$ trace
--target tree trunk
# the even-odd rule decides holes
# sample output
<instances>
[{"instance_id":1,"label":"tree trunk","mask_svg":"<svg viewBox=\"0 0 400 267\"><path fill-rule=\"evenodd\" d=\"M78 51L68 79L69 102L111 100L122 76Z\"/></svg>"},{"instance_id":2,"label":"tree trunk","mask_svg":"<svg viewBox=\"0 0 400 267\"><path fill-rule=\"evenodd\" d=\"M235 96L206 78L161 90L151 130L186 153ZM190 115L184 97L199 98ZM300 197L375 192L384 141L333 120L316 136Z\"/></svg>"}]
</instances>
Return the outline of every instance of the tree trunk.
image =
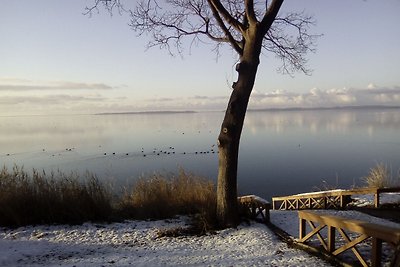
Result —
<instances>
[{"instance_id":1,"label":"tree trunk","mask_svg":"<svg viewBox=\"0 0 400 267\"><path fill-rule=\"evenodd\" d=\"M261 45L258 46L252 46L252 49L245 50L240 62L236 67L238 74L238 80L232 86L233 90L227 108L218 139L219 157L219 165L217 187L217 217L220 228L235 227L239 224L237 193L237 176L238 158L240 138L250 95L254 85L257 69L258 68Z\"/></svg>"}]
</instances>

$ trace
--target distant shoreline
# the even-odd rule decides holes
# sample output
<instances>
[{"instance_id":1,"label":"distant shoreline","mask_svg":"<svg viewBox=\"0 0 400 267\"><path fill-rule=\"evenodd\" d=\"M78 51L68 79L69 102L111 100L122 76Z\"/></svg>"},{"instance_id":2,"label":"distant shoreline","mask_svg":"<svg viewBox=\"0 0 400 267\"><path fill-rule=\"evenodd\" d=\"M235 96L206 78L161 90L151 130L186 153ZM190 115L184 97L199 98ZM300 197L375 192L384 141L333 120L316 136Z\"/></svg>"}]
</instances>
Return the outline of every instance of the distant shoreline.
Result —
<instances>
[{"instance_id":1,"label":"distant shoreline","mask_svg":"<svg viewBox=\"0 0 400 267\"><path fill-rule=\"evenodd\" d=\"M90 113L68 114L29 114L7 115L1 115L0 113L0 118L15 117L35 117L58 116L85 116L92 115L90 116L107 115L151 115L186 114L193 114L202 113L225 112L225 110L202 110L196 111L192 110L180 111L143 111L121 112ZM400 109L400 106L371 105L366 105L362 106L345 106L323 107L302 107L280 108L272 108L252 109L248 109L247 112L275 112L314 111L322 110L343 111L372 110L393 110Z\"/></svg>"},{"instance_id":2,"label":"distant shoreline","mask_svg":"<svg viewBox=\"0 0 400 267\"><path fill-rule=\"evenodd\" d=\"M365 106L344 106L324 107L309 107L301 108L303 107L283 108L274 108L254 109L249 109L246 111L251 112L272 111L303 111L324 110L364 110L371 109L369 110L384 109L400 109L400 106L394 106L374 105L367 105Z\"/></svg>"},{"instance_id":3,"label":"distant shoreline","mask_svg":"<svg viewBox=\"0 0 400 267\"><path fill-rule=\"evenodd\" d=\"M247 112L251 112L280 111L303 111L326 110L366 110L371 109L369 110L384 109L400 109L400 106L395 106L373 105L369 105L367 106L345 106L323 107L308 107L278 108L274 108L252 109L248 109ZM207 111L192 111L144 111L122 112L114 112L96 113L92 115L142 115L151 114L159 115L166 114L188 114L208 112L225 112L225 110Z\"/></svg>"},{"instance_id":4,"label":"distant shoreline","mask_svg":"<svg viewBox=\"0 0 400 267\"><path fill-rule=\"evenodd\" d=\"M93 115L128 115L133 114L131 115L140 114L138 115L145 114L158 114L156 115L163 114L173 114L186 113L184 114L191 113L199 113L195 111L135 111L133 112L115 112L97 113Z\"/></svg>"}]
</instances>

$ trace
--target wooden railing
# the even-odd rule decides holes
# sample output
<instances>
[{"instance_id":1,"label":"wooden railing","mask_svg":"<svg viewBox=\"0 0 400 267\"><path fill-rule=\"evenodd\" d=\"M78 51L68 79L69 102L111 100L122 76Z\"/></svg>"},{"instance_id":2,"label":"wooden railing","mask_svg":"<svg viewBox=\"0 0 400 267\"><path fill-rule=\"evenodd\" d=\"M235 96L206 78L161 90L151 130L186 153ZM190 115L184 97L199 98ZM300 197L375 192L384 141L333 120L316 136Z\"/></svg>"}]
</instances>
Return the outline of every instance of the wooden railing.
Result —
<instances>
[{"instance_id":1,"label":"wooden railing","mask_svg":"<svg viewBox=\"0 0 400 267\"><path fill-rule=\"evenodd\" d=\"M349 190L335 190L316 192L295 195L280 197L272 197L272 206L274 210L290 210L313 209L340 209L345 207L350 201L352 195L363 195L374 194L374 206L379 208L380 202L380 194L383 193L396 192L400 192L400 188L364 188Z\"/></svg>"},{"instance_id":2,"label":"wooden railing","mask_svg":"<svg viewBox=\"0 0 400 267\"><path fill-rule=\"evenodd\" d=\"M238 197L238 201L241 212L243 214L251 219L260 220L265 223L268 223L270 220L270 216L269 211L271 208L271 204L267 201L263 199L260 197L253 195L248 195L246 196Z\"/></svg>"},{"instance_id":3,"label":"wooden railing","mask_svg":"<svg viewBox=\"0 0 400 267\"><path fill-rule=\"evenodd\" d=\"M307 211L299 211L298 213L300 222L299 227L299 237L298 242L305 243L313 237L317 238L326 252L336 256L350 249L354 254L362 266L381 266L382 250L382 242L385 242L393 247L394 253L392 261L392 266L398 266L399 262L398 256L400 243L400 228L393 228L356 220L351 220L340 217L327 215L321 215ZM370 265L356 246L363 242L364 244L367 239L372 239L372 246L370 256ZM353 238L344 231L355 233L357 236ZM309 224L311 231L307 233L306 223ZM324 232L320 231L325 228L328 229ZM338 248L339 240L342 242Z\"/></svg>"}]
</instances>

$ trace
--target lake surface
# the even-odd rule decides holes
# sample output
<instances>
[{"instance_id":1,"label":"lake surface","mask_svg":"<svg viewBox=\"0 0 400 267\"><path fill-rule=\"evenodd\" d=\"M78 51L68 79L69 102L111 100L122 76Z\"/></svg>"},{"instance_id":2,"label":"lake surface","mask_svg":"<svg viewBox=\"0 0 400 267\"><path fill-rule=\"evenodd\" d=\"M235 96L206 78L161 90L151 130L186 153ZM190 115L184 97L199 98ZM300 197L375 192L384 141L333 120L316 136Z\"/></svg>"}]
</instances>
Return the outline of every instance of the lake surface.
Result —
<instances>
[{"instance_id":1,"label":"lake surface","mask_svg":"<svg viewBox=\"0 0 400 267\"><path fill-rule=\"evenodd\" d=\"M158 172L177 172L180 166L188 171L216 180L218 160L216 142L224 112L203 112L197 113L133 114L58 116L0 117L0 164L11 168L15 164L23 166L25 170L37 169L85 172L87 170L97 174L99 178L109 181L118 186L132 183L137 177ZM238 186L240 194L256 194L268 199L273 196L291 194L324 188L325 185L343 187L362 184L362 177L368 174L369 169L381 161L391 166L395 175L400 167L400 109L337 109L331 110L275 111L252 111L247 114L241 141L238 175Z\"/></svg>"}]
</instances>

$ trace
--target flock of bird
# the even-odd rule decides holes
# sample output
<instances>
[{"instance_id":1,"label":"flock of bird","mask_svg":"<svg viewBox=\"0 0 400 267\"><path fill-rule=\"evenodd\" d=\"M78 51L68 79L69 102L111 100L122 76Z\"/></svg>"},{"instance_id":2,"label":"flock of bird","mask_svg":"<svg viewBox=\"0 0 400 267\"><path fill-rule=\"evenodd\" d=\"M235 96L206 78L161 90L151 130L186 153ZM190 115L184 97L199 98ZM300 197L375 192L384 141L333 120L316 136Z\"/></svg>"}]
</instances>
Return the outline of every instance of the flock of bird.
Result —
<instances>
[{"instance_id":1,"label":"flock of bird","mask_svg":"<svg viewBox=\"0 0 400 267\"><path fill-rule=\"evenodd\" d=\"M144 148L141 148L140 152L126 152L122 153L112 152L102 152L102 156L108 156L112 155L117 156L137 156L139 155L143 157L150 156L172 155L177 154L188 155L193 154L191 155L206 154L217 154L218 150L214 147L216 147L215 143L206 150L197 150L189 152L184 151L182 152L176 152L175 147L171 146L165 149L161 149L155 148L147 152L146 152ZM72 152L77 150L73 147L71 148L66 148L62 151L58 151L57 153L50 153L52 157L59 156L60 156L65 152ZM8 153L4 155L8 157L10 156L24 154L22 153ZM45 152L47 153L46 149L42 149L41 152ZM100 144L99 148L103 147Z\"/></svg>"}]
</instances>

